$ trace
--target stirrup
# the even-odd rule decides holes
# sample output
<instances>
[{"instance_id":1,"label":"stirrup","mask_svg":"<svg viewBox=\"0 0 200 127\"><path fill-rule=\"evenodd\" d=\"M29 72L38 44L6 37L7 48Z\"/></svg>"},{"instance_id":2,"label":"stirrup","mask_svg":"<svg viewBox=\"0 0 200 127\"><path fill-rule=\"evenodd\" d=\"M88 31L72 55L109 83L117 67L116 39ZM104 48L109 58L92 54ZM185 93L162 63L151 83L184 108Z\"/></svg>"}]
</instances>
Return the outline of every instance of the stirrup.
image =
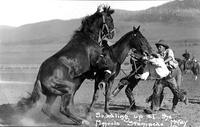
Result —
<instances>
[{"instance_id":1,"label":"stirrup","mask_svg":"<svg viewBox=\"0 0 200 127\"><path fill-rule=\"evenodd\" d=\"M101 81L98 85L99 89L101 89L105 88L106 84L104 81Z\"/></svg>"}]
</instances>

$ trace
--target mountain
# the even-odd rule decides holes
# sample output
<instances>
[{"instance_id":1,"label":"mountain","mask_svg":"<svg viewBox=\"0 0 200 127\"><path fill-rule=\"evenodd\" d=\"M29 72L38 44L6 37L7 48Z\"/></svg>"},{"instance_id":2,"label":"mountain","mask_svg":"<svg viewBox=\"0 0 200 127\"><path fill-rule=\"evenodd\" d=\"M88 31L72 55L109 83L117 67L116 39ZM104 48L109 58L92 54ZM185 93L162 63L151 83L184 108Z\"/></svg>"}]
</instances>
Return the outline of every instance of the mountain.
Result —
<instances>
[{"instance_id":1,"label":"mountain","mask_svg":"<svg viewBox=\"0 0 200 127\"><path fill-rule=\"evenodd\" d=\"M119 11L119 15L124 15L123 18L126 21L136 21L146 23L153 22L172 23L177 22L196 21L200 22L200 0L177 0L175 1L169 2L160 6L156 7L153 7L146 10L134 12L133 13L121 11L120 13Z\"/></svg>"}]
</instances>

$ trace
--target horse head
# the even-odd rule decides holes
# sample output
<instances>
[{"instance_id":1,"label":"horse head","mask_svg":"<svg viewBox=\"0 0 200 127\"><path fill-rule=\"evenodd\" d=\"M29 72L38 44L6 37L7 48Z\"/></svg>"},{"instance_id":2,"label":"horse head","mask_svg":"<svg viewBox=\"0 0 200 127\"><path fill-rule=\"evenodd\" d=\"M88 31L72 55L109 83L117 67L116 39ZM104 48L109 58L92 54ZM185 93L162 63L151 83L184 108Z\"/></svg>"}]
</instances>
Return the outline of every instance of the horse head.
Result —
<instances>
[{"instance_id":1,"label":"horse head","mask_svg":"<svg viewBox=\"0 0 200 127\"><path fill-rule=\"evenodd\" d=\"M110 9L110 6L106 6L100 5L97 9L97 10L94 14L90 16L86 16L82 21L82 24L80 28L80 31L90 35L89 36L93 39L93 40L98 41L99 38L103 39L103 38L107 37L108 39L112 39L114 36L114 23L111 15L114 13L114 10Z\"/></svg>"},{"instance_id":2,"label":"horse head","mask_svg":"<svg viewBox=\"0 0 200 127\"><path fill-rule=\"evenodd\" d=\"M108 39L112 39L114 36L114 24L112 16L111 16L114 12L114 10L110 9L110 6L102 5L101 5L97 8L97 12L95 12L99 15L100 19L98 21L98 25L99 25L101 29L100 34L102 39L103 38L107 37Z\"/></svg>"},{"instance_id":3,"label":"horse head","mask_svg":"<svg viewBox=\"0 0 200 127\"><path fill-rule=\"evenodd\" d=\"M152 48L147 40L142 34L139 29L140 29L140 27L139 25L136 29L133 25L133 29L131 33L130 43L129 41L130 48L135 48L138 54L140 54L142 56L150 56L152 53Z\"/></svg>"}]
</instances>

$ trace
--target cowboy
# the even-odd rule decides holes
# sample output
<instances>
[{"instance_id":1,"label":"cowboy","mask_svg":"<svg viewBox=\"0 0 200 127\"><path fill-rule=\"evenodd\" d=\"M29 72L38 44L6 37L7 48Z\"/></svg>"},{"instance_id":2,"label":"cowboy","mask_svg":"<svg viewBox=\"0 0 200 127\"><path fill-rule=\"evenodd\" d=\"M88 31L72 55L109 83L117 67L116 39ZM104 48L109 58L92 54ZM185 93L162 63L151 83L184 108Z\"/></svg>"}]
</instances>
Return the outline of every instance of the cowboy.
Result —
<instances>
[{"instance_id":1,"label":"cowboy","mask_svg":"<svg viewBox=\"0 0 200 127\"><path fill-rule=\"evenodd\" d=\"M184 56L185 61L191 60L190 59L190 54L187 50L186 48L185 53L182 54L183 58Z\"/></svg>"},{"instance_id":2,"label":"cowboy","mask_svg":"<svg viewBox=\"0 0 200 127\"><path fill-rule=\"evenodd\" d=\"M181 86L182 76L181 71L178 65L178 63L175 59L173 50L170 48L169 47L164 40L159 40L158 43L155 44L158 51L158 55L159 53L160 55L164 60L164 61L166 64L171 73L171 75L173 78L174 76L177 82L177 87L179 88Z\"/></svg>"},{"instance_id":3,"label":"cowboy","mask_svg":"<svg viewBox=\"0 0 200 127\"><path fill-rule=\"evenodd\" d=\"M143 72L143 68L145 65L145 64L142 58L140 58L142 57L136 54L134 49L132 49L130 54L131 58L130 56L130 62L132 65L132 70L129 75L128 75L121 79L120 80L117 86L113 91L111 96L113 97L117 96L117 94L121 91L124 86L126 86L125 93L129 101L131 107L130 108L131 111L135 111L137 106L136 107L135 100L134 96L132 92L133 90L140 80L140 79L135 78L135 75L138 74L142 74Z\"/></svg>"},{"instance_id":4,"label":"cowboy","mask_svg":"<svg viewBox=\"0 0 200 127\"><path fill-rule=\"evenodd\" d=\"M158 50L158 52L163 59L168 68L171 72L168 76L161 79L157 79L155 82L153 89L153 94L147 99L147 103L151 101L151 109L149 110L145 110L146 113L159 110L160 107L163 99L164 97L163 92L165 87L169 87L174 95L173 102L172 111L176 112L175 111L175 108L179 100L187 104L187 100L186 93L184 90L180 89L179 88L181 84L181 72L178 66L178 62L175 60L173 51L169 47L163 40L160 40L159 42L155 44Z\"/></svg>"},{"instance_id":5,"label":"cowboy","mask_svg":"<svg viewBox=\"0 0 200 127\"><path fill-rule=\"evenodd\" d=\"M186 52L181 55L184 57L183 63L184 61L184 66L183 70L186 70L187 67L190 62L191 62L190 57L190 53L186 50L184 51Z\"/></svg>"}]
</instances>

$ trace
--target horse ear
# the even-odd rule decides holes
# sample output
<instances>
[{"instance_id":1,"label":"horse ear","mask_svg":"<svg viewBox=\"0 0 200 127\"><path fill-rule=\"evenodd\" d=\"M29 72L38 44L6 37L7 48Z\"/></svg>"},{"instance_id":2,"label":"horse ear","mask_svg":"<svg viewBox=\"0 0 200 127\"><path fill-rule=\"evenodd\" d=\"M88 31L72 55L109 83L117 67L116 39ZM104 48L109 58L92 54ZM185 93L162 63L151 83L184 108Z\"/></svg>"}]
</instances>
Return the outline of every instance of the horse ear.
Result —
<instances>
[{"instance_id":1,"label":"horse ear","mask_svg":"<svg viewBox=\"0 0 200 127\"><path fill-rule=\"evenodd\" d=\"M107 10L109 11L110 9L110 5Z\"/></svg>"},{"instance_id":2,"label":"horse ear","mask_svg":"<svg viewBox=\"0 0 200 127\"><path fill-rule=\"evenodd\" d=\"M140 24L136 30L139 31L140 27Z\"/></svg>"},{"instance_id":3,"label":"horse ear","mask_svg":"<svg viewBox=\"0 0 200 127\"><path fill-rule=\"evenodd\" d=\"M97 11L95 12L100 12L100 4L97 8Z\"/></svg>"}]
</instances>

